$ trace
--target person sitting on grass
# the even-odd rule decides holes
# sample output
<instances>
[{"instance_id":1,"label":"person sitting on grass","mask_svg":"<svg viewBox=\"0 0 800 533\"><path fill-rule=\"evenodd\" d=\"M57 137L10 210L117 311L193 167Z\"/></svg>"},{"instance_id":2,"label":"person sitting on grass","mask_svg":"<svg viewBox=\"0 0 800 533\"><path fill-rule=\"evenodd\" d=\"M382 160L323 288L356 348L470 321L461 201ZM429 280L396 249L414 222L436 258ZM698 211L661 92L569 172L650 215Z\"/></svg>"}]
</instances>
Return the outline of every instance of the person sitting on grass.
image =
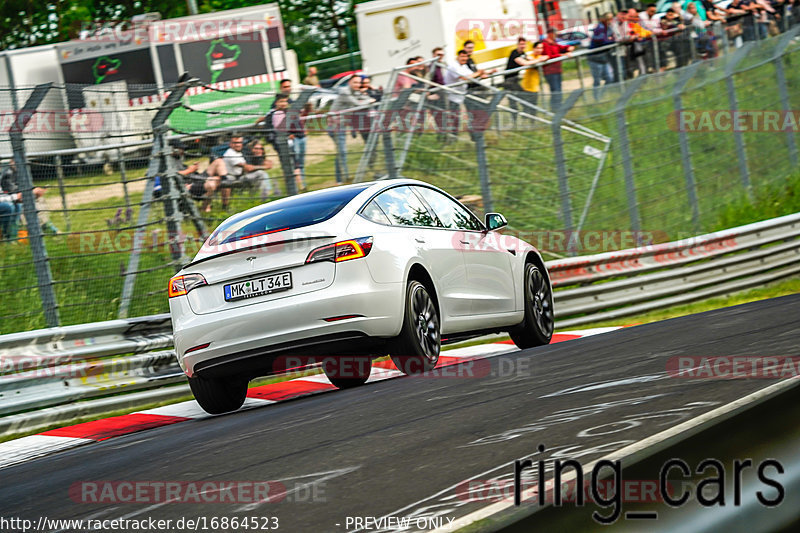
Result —
<instances>
[{"instance_id":1,"label":"person sitting on grass","mask_svg":"<svg viewBox=\"0 0 800 533\"><path fill-rule=\"evenodd\" d=\"M270 190L269 176L265 171L272 166L270 160L265 160L263 164L258 165L248 164L242 152L243 148L243 136L235 132L231 137L228 148L220 159L224 162L226 172L224 176L220 176L222 191L223 210L228 210L228 206L232 188L252 184L257 185L261 191ZM222 169L215 169L215 175ZM210 207L205 211L210 211Z\"/></svg>"},{"instance_id":2,"label":"person sitting on grass","mask_svg":"<svg viewBox=\"0 0 800 533\"><path fill-rule=\"evenodd\" d=\"M203 210L210 213L211 207L211 200L221 181L221 176L226 175L227 169L222 159L215 159L204 171L200 171L197 163L186 165L184 160L186 145L180 140L173 140L169 142L173 149L171 156L179 174L186 180L185 185L187 191L194 200L204 200Z\"/></svg>"}]
</instances>

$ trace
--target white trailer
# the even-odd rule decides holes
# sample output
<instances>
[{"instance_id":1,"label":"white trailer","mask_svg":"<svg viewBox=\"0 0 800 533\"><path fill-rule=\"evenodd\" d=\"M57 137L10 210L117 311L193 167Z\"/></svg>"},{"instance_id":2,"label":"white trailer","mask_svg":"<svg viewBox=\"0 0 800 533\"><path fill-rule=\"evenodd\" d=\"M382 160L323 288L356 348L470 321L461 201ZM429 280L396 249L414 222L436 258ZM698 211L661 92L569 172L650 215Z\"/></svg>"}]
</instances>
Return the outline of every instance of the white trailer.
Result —
<instances>
[{"instance_id":1,"label":"white trailer","mask_svg":"<svg viewBox=\"0 0 800 533\"><path fill-rule=\"evenodd\" d=\"M32 86L49 81L61 87L50 92L25 130L26 150L30 153L75 148L87 148L87 153L78 158L88 161L115 159L116 151L90 151L91 147L149 139L149 121L165 95L164 89L186 72L204 82L207 87L193 87L187 92L184 103L201 113L177 109L170 118L170 124L176 131L193 132L254 123L256 115L267 113L281 78L299 82L296 55L287 48L278 4L272 3L256 6L165 20L151 20L62 43L0 52L0 156L10 156L11 150L6 128L28 97ZM56 131L45 131L49 122Z\"/></svg>"},{"instance_id":2,"label":"white trailer","mask_svg":"<svg viewBox=\"0 0 800 533\"><path fill-rule=\"evenodd\" d=\"M10 156L12 152L7 132L14 120L15 112L20 110L25 104L34 86L45 83L63 84L56 51L54 45L47 45L0 52L0 132L0 156ZM45 111L30 121L24 132L26 140L26 152L36 152L68 148L73 146L69 126L66 103L62 91L52 90L46 96L39 109Z\"/></svg>"},{"instance_id":3,"label":"white trailer","mask_svg":"<svg viewBox=\"0 0 800 533\"><path fill-rule=\"evenodd\" d=\"M409 58L419 56L430 58L434 47L440 46L444 48L446 61L454 60L456 53L468 38L476 42L476 49L473 58L478 64L487 67L502 66L520 35L534 40L541 35L543 29L538 27L532 0L374 0L356 5L356 14L359 40L364 70L372 75L378 85L384 85L388 79L386 72L395 67L405 64Z\"/></svg>"}]
</instances>

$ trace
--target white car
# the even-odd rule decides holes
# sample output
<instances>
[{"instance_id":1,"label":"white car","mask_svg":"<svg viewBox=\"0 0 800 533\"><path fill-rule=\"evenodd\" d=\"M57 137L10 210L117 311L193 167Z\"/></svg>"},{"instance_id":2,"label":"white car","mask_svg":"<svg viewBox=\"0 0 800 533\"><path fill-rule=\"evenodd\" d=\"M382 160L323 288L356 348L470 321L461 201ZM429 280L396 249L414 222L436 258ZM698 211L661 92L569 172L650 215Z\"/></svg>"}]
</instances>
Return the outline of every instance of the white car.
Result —
<instances>
[{"instance_id":1,"label":"white car","mask_svg":"<svg viewBox=\"0 0 800 533\"><path fill-rule=\"evenodd\" d=\"M450 195L424 182L401 179L336 187L277 200L230 217L215 230L192 261L169 281L169 299L177 358L200 405L211 414L236 410L244 403L249 379L291 367L276 362L293 354L326 356L322 367L333 385L343 388L364 384L370 375L372 358L389 354L398 369L408 374L428 371L437 364L442 340L453 341L488 332L508 332L520 349L546 344L551 340L554 321L551 283L539 252L528 243L495 231L507 224L502 215L489 212L484 223ZM347 356L360 363L344 368Z\"/></svg>"}]
</instances>

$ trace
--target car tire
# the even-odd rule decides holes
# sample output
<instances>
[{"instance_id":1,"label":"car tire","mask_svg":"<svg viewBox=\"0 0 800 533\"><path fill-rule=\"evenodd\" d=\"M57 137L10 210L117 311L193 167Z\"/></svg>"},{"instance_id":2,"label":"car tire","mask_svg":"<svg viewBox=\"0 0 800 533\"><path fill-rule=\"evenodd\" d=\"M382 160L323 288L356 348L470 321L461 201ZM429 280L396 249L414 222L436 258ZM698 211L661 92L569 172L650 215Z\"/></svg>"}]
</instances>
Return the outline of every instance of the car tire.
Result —
<instances>
[{"instance_id":1,"label":"car tire","mask_svg":"<svg viewBox=\"0 0 800 533\"><path fill-rule=\"evenodd\" d=\"M331 384L340 389L346 389L355 387L365 384L370 375L372 366L370 357L366 356L340 356L326 358L322 365L324 371Z\"/></svg>"},{"instance_id":2,"label":"car tire","mask_svg":"<svg viewBox=\"0 0 800 533\"><path fill-rule=\"evenodd\" d=\"M197 376L189 378L189 385L198 404L209 414L220 414L237 410L242 406L246 398L247 390L247 380L240 378L205 378Z\"/></svg>"},{"instance_id":3,"label":"car tire","mask_svg":"<svg viewBox=\"0 0 800 533\"><path fill-rule=\"evenodd\" d=\"M438 315L435 304L426 287L418 281L412 280L407 283L403 324L401 331L390 350L392 361L399 370L407 375L421 374L433 369L438 361L441 348L440 325Z\"/></svg>"},{"instance_id":4,"label":"car tire","mask_svg":"<svg viewBox=\"0 0 800 533\"><path fill-rule=\"evenodd\" d=\"M524 273L524 318L521 324L509 331L512 340L518 348L523 349L549 344L552 337L554 326L553 298L551 288L546 275L535 264L526 263Z\"/></svg>"}]
</instances>

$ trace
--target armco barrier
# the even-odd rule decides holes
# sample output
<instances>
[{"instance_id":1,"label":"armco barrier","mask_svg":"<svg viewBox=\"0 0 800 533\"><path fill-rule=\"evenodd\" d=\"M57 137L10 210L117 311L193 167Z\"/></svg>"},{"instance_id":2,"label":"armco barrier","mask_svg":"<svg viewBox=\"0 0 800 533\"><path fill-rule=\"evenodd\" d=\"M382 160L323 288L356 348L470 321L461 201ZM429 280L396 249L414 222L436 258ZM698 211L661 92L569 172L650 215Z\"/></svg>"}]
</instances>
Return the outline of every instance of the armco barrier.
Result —
<instances>
[{"instance_id":1,"label":"armco barrier","mask_svg":"<svg viewBox=\"0 0 800 533\"><path fill-rule=\"evenodd\" d=\"M47 329L0 336L0 434L31 430L93 412L94 408L107 410L130 406L133 397L149 403L186 393L186 387L163 387L185 382L173 352L168 350L172 342L170 316L164 314L153 316ZM547 264L554 285L557 326L563 328L620 317L737 291L800 273L800 217L799 213L685 240L596 255L553 261ZM90 400L67 406L63 405L79 400Z\"/></svg>"},{"instance_id":2,"label":"armco barrier","mask_svg":"<svg viewBox=\"0 0 800 533\"><path fill-rule=\"evenodd\" d=\"M559 327L570 327L612 319L734 292L800 273L800 213L781 217L679 241L551 262L547 264L556 293L556 315Z\"/></svg>"}]
</instances>

